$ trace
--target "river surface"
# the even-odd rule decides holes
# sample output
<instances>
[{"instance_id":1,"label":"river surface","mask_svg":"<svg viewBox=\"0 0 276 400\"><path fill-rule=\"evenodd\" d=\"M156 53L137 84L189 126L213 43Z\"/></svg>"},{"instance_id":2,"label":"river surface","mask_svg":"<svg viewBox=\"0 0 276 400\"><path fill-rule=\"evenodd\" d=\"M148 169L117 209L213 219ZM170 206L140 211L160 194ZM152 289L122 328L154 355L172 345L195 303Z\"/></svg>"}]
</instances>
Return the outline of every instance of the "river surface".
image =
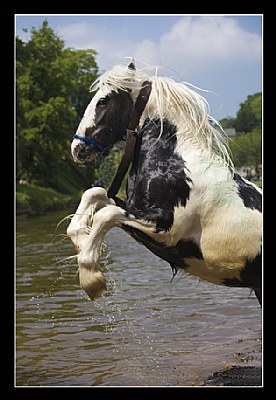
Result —
<instances>
[{"instance_id":1,"label":"river surface","mask_svg":"<svg viewBox=\"0 0 276 400\"><path fill-rule=\"evenodd\" d=\"M56 230L58 222L75 210L66 210L35 217L21 216L17 218L16 235L16 353L15 386L22 386L89 386L129 386L134 387L143 386L201 386L210 374L232 365L261 366L262 357L261 350L262 312L255 295L245 288L230 288L218 286L178 273L171 282L172 272L169 264L155 256L117 227L109 231L106 237L106 246L101 259L105 276L109 279L108 290L102 297L92 303L79 285L76 259L64 260L68 256L74 255L74 247L69 238L61 236L66 232L67 222L63 222Z\"/></svg>"}]
</instances>

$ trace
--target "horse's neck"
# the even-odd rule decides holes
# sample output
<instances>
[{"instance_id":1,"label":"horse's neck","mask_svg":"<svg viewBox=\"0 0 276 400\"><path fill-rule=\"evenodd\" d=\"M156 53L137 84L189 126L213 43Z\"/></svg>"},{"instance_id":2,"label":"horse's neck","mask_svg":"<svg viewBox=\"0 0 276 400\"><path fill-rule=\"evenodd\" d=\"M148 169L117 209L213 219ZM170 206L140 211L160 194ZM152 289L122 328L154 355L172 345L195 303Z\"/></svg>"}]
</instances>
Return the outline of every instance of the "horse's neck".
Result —
<instances>
[{"instance_id":1,"label":"horse's neck","mask_svg":"<svg viewBox=\"0 0 276 400\"><path fill-rule=\"evenodd\" d=\"M181 206L186 207L187 211L185 218L201 218L205 221L210 219L217 199L221 197L224 192L228 194L229 190L221 190L231 184L230 180L227 181L227 168L219 162L211 162L206 155L193 146L179 140L177 127L167 120L163 120L163 131L160 136L160 119L146 121L137 140L135 153L128 179L127 200L127 210L137 217L152 221L156 224L157 229L168 230L173 224L175 207Z\"/></svg>"},{"instance_id":2,"label":"horse's neck","mask_svg":"<svg viewBox=\"0 0 276 400\"><path fill-rule=\"evenodd\" d=\"M173 223L174 208L181 204L184 208L189 198L190 189L189 184L190 180L186 173L185 162L182 158L175 153L177 141L176 132L177 130L175 126L166 120L163 121L163 130L160 136L161 121L158 119L146 121L139 136L136 144L136 148L131 170L128 177L127 210L137 217L150 221L156 224L156 230L169 230Z\"/></svg>"},{"instance_id":3,"label":"horse's neck","mask_svg":"<svg viewBox=\"0 0 276 400\"><path fill-rule=\"evenodd\" d=\"M152 156L154 154L158 160L166 162L166 158L172 159L174 154L182 159L185 163L187 174L193 180L202 185L202 182L207 182L209 187L223 181L229 181L231 175L231 171L222 158L217 156L213 157L199 145L186 138L185 132L183 132L181 125L177 125L173 120L165 119L161 122L159 118L151 119L147 118L144 122L141 132L141 142L143 136L143 151Z\"/></svg>"},{"instance_id":4,"label":"horse's neck","mask_svg":"<svg viewBox=\"0 0 276 400\"><path fill-rule=\"evenodd\" d=\"M208 186L215 185L224 181L228 181L231 176L231 170L222 159L216 158L212 158L208 155L201 151L195 146L187 145L186 149L177 145L176 150L178 155L182 157L185 161L187 169L190 171L190 175L192 180L203 181L208 182Z\"/></svg>"}]
</instances>

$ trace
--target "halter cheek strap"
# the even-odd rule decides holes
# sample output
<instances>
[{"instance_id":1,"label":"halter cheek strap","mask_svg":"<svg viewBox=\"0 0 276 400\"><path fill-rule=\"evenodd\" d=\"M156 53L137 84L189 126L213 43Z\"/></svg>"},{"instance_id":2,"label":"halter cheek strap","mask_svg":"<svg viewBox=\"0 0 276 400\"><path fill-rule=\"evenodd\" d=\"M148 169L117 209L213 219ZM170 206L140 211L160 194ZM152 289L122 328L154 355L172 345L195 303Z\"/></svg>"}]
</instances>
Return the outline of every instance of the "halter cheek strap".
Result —
<instances>
[{"instance_id":1,"label":"halter cheek strap","mask_svg":"<svg viewBox=\"0 0 276 400\"><path fill-rule=\"evenodd\" d=\"M75 134L73 137L74 139L78 139L90 144L91 144L98 150L102 152L105 152L107 150L105 146L104 146L92 139L86 137L80 136Z\"/></svg>"},{"instance_id":2,"label":"halter cheek strap","mask_svg":"<svg viewBox=\"0 0 276 400\"><path fill-rule=\"evenodd\" d=\"M134 107L133 113L129 125L127 130L126 128L127 135L124 155L123 156L114 178L107 193L108 197L114 198L118 192L124 178L128 170L129 166L133 159L135 151L136 140L138 135L137 128L141 117L149 98L151 91L152 87L151 82L145 81L141 90L136 100ZM119 198L116 198L116 202L118 203Z\"/></svg>"}]
</instances>

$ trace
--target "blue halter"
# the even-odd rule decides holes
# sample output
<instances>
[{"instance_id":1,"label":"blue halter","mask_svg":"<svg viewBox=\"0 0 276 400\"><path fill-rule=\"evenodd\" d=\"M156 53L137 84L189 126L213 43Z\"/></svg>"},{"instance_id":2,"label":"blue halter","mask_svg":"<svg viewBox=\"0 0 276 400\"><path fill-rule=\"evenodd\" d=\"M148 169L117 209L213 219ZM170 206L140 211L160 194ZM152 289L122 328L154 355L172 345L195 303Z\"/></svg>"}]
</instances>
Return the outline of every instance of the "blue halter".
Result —
<instances>
[{"instance_id":1,"label":"blue halter","mask_svg":"<svg viewBox=\"0 0 276 400\"><path fill-rule=\"evenodd\" d=\"M106 151L106 147L96 142L95 140L81 136L75 134L73 137L73 138L78 139L93 145L96 149L102 152L104 152Z\"/></svg>"}]
</instances>

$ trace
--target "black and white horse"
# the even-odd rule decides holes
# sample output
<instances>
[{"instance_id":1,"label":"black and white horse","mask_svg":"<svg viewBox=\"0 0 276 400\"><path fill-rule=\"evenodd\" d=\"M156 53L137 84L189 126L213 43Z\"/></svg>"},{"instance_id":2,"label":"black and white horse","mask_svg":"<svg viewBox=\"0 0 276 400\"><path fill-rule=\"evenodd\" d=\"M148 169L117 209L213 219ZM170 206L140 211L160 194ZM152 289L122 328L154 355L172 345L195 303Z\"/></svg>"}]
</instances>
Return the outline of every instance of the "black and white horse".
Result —
<instances>
[{"instance_id":1,"label":"black and white horse","mask_svg":"<svg viewBox=\"0 0 276 400\"><path fill-rule=\"evenodd\" d=\"M113 227L120 227L155 254L168 262L175 272L180 269L212 283L235 287L247 287L254 290L260 303L262 298L262 216L261 212L262 200L261 190L235 172L229 155L226 136L218 123L210 116L206 100L186 85L165 77L149 76L143 69L136 69L133 62L128 66L118 65L98 78L92 86L92 90L98 90L85 111L71 146L72 157L77 163L85 165L93 164L100 154L112 148L115 143L123 139L134 114L138 96L147 84L150 89L149 97L142 108L137 129L138 133L127 187L127 198L125 202L107 194L105 189L98 187L91 188L84 192L79 206L66 232L78 250L78 260L80 285L93 300L106 288L105 278L99 269L100 249L107 231Z\"/></svg>"}]
</instances>

